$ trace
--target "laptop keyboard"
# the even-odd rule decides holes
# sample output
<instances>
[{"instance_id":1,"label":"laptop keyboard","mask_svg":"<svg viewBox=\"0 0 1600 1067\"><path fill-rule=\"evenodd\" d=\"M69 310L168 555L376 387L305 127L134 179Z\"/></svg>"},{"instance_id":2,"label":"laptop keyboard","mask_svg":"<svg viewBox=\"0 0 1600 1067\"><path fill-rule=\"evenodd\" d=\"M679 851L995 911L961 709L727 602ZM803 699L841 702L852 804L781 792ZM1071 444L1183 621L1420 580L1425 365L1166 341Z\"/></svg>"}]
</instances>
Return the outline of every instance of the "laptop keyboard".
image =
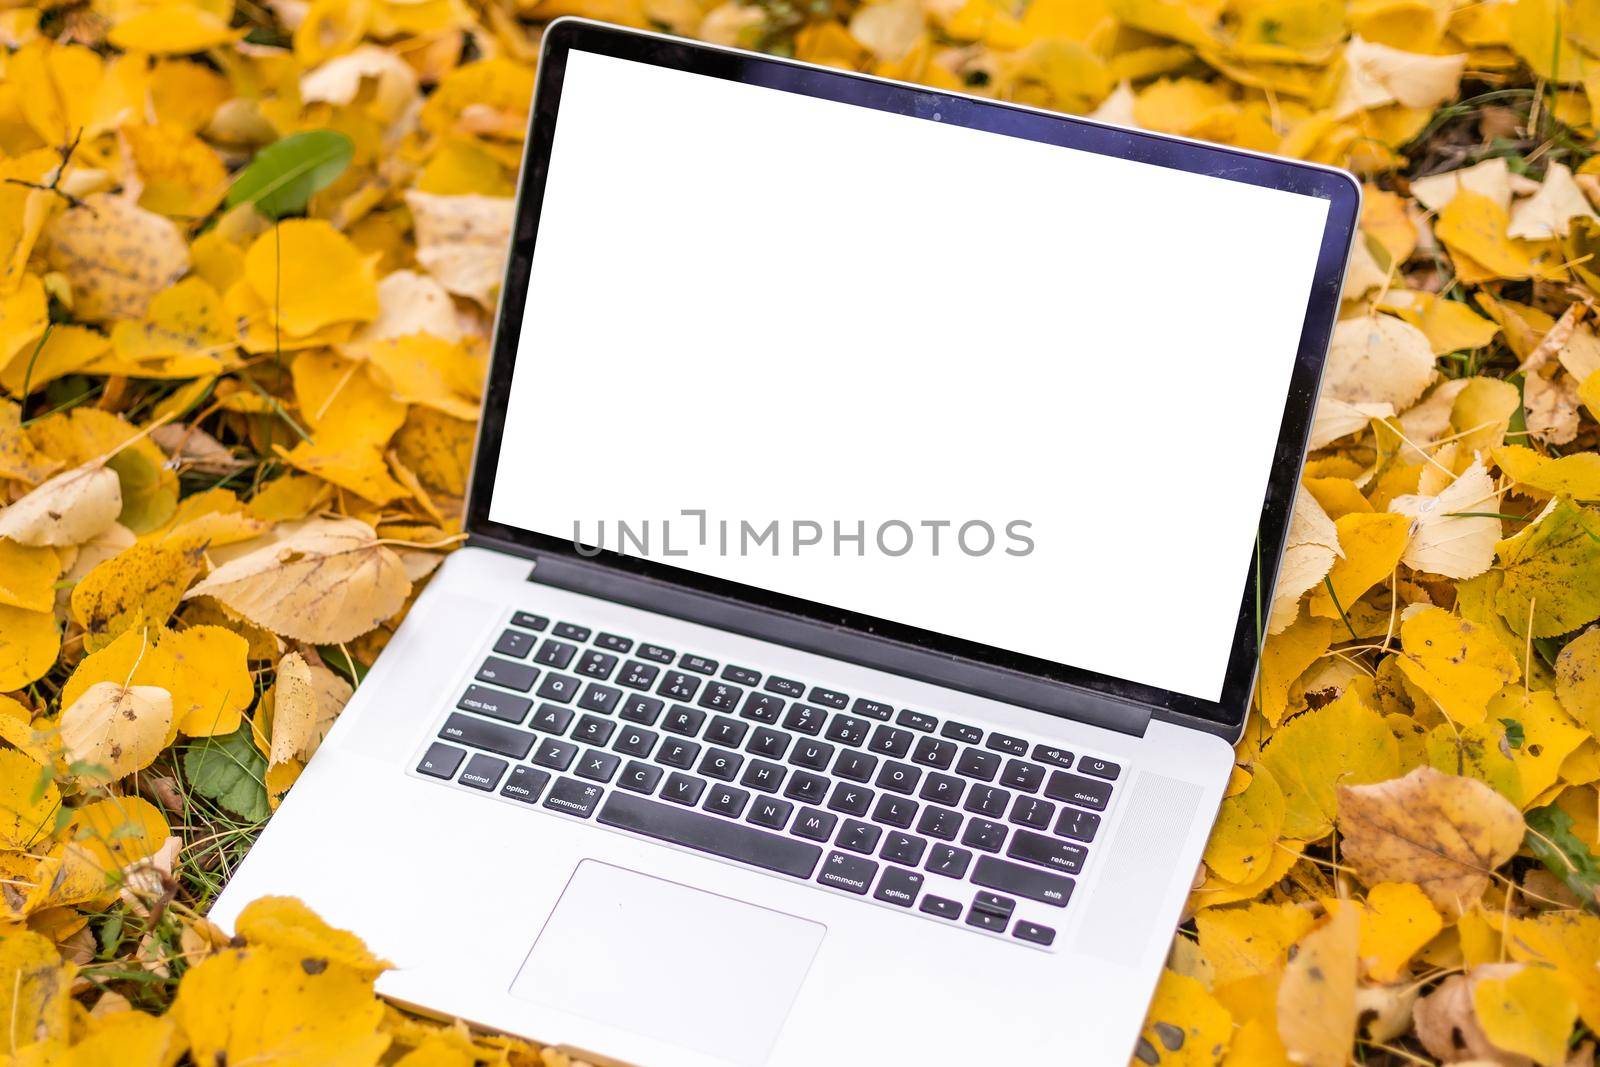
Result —
<instances>
[{"instance_id":1,"label":"laptop keyboard","mask_svg":"<svg viewBox=\"0 0 1600 1067\"><path fill-rule=\"evenodd\" d=\"M419 762L418 773L807 881L1040 946L1053 943L1055 928L1014 916L1019 898L1065 909L1122 771L1118 764L949 719L730 664L527 612L516 612ZM961 900L927 891L925 871L959 881Z\"/></svg>"}]
</instances>

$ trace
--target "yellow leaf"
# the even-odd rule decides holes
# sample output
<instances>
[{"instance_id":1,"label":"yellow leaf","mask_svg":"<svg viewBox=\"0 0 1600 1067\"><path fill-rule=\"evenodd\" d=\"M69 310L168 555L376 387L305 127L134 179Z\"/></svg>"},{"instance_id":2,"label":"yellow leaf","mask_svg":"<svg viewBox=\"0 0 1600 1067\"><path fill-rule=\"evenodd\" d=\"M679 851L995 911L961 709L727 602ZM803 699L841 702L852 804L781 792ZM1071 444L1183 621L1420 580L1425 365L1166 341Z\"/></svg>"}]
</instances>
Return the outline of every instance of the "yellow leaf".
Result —
<instances>
[{"instance_id":1,"label":"yellow leaf","mask_svg":"<svg viewBox=\"0 0 1600 1067\"><path fill-rule=\"evenodd\" d=\"M1262 651L1258 679L1260 712L1275 727L1287 711L1289 691L1294 682L1329 649L1334 633L1334 624L1331 619L1303 616L1286 629L1268 638Z\"/></svg>"},{"instance_id":2,"label":"yellow leaf","mask_svg":"<svg viewBox=\"0 0 1600 1067\"><path fill-rule=\"evenodd\" d=\"M1506 685L1521 678L1521 671L1514 656L1485 628L1436 608L1426 608L1409 615L1399 628L1404 648L1399 666L1406 677L1438 704L1445 714L1458 723L1473 724L1484 720L1488 701Z\"/></svg>"},{"instance_id":3,"label":"yellow leaf","mask_svg":"<svg viewBox=\"0 0 1600 1067\"><path fill-rule=\"evenodd\" d=\"M171 1011L189 1043L191 1058L200 1063L270 1063L278 1067L374 1067L389 1041L377 1031L384 1007L372 992L372 981L354 970L321 957L280 949L255 947L224 952L203 961L185 973Z\"/></svg>"},{"instance_id":4,"label":"yellow leaf","mask_svg":"<svg viewBox=\"0 0 1600 1067\"><path fill-rule=\"evenodd\" d=\"M1172 1067L1214 1067L1225 1053L1232 1033L1233 1021L1226 1009L1196 979L1164 969L1148 1011L1140 1044L1155 1059L1145 1059L1146 1063Z\"/></svg>"},{"instance_id":5,"label":"yellow leaf","mask_svg":"<svg viewBox=\"0 0 1600 1067\"><path fill-rule=\"evenodd\" d=\"M1298 840L1317 840L1333 829L1339 785L1381 781L1391 777L1398 771L1398 744L1381 717L1364 703L1353 686L1332 703L1289 720L1275 732L1260 759L1280 785L1286 802L1283 835Z\"/></svg>"},{"instance_id":6,"label":"yellow leaf","mask_svg":"<svg viewBox=\"0 0 1600 1067\"><path fill-rule=\"evenodd\" d=\"M1310 608L1311 614L1333 619L1351 611L1358 600L1372 587L1392 574L1407 546L1410 524L1405 516L1387 513L1350 513L1335 521L1343 557L1333 563L1325 584L1312 590Z\"/></svg>"},{"instance_id":7,"label":"yellow leaf","mask_svg":"<svg viewBox=\"0 0 1600 1067\"><path fill-rule=\"evenodd\" d=\"M286 334L306 335L333 324L352 320L365 322L375 317L379 310L373 264L361 256L349 239L321 219L288 219L257 237L245 255L244 276L254 293ZM283 264L294 264L294 270L281 270Z\"/></svg>"},{"instance_id":8,"label":"yellow leaf","mask_svg":"<svg viewBox=\"0 0 1600 1067\"><path fill-rule=\"evenodd\" d=\"M20 689L46 674L54 664L60 645L60 635L53 612L36 612L0 605L0 692Z\"/></svg>"},{"instance_id":9,"label":"yellow leaf","mask_svg":"<svg viewBox=\"0 0 1600 1067\"><path fill-rule=\"evenodd\" d=\"M239 728L242 713L254 699L254 689L247 661L249 646L244 638L222 627L201 625L166 635L161 639L161 649L171 657L173 668L171 688L177 729L190 737L229 734Z\"/></svg>"},{"instance_id":10,"label":"yellow leaf","mask_svg":"<svg viewBox=\"0 0 1600 1067\"><path fill-rule=\"evenodd\" d=\"M1535 264L1529 253L1508 235L1509 217L1501 207L1484 196L1463 188L1444 207L1435 223L1435 233L1453 254L1466 257L1472 263L1489 272L1488 277L1509 279L1528 278L1536 273Z\"/></svg>"},{"instance_id":11,"label":"yellow leaf","mask_svg":"<svg viewBox=\"0 0 1600 1067\"><path fill-rule=\"evenodd\" d=\"M1291 515L1286 545L1280 565L1273 594L1267 630L1269 634L1281 633L1297 619L1300 596L1322 582L1340 553L1337 528L1311 492L1298 493Z\"/></svg>"},{"instance_id":12,"label":"yellow leaf","mask_svg":"<svg viewBox=\"0 0 1600 1067\"><path fill-rule=\"evenodd\" d=\"M1450 424L1456 435L1456 447L1466 455L1485 454L1502 443L1511 419L1521 407L1521 396L1516 386L1497 378L1477 377L1469 380L1457 395L1451 407Z\"/></svg>"},{"instance_id":13,"label":"yellow leaf","mask_svg":"<svg viewBox=\"0 0 1600 1067\"><path fill-rule=\"evenodd\" d=\"M1558 656L1555 666L1557 696L1563 708L1572 716L1580 720L1593 734L1600 730L1600 628L1591 628L1569 641Z\"/></svg>"},{"instance_id":14,"label":"yellow leaf","mask_svg":"<svg viewBox=\"0 0 1600 1067\"><path fill-rule=\"evenodd\" d=\"M8 539L0 538L0 606L9 606L30 611L46 612L54 610L54 584L61 574L60 560L55 551L48 547L29 547Z\"/></svg>"},{"instance_id":15,"label":"yellow leaf","mask_svg":"<svg viewBox=\"0 0 1600 1067\"><path fill-rule=\"evenodd\" d=\"M111 334L112 344L118 358L127 361L147 361L176 356L208 356L214 358L232 349L234 329L225 312L221 297L211 285L200 277L189 277L154 297L142 321L117 323Z\"/></svg>"},{"instance_id":16,"label":"yellow leaf","mask_svg":"<svg viewBox=\"0 0 1600 1067\"><path fill-rule=\"evenodd\" d=\"M179 55L190 54L235 41L244 35L244 30L233 31L224 19L195 5L175 0L145 8L117 23L110 32L109 39L112 44L129 51L161 55Z\"/></svg>"},{"instance_id":17,"label":"yellow leaf","mask_svg":"<svg viewBox=\"0 0 1600 1067\"><path fill-rule=\"evenodd\" d=\"M103 783L119 779L149 765L166 745L173 722L172 697L167 690L151 686L124 686L114 682L101 682L93 685L61 714L60 731L65 754L71 763L84 766L80 776L92 782Z\"/></svg>"},{"instance_id":18,"label":"yellow leaf","mask_svg":"<svg viewBox=\"0 0 1600 1067\"><path fill-rule=\"evenodd\" d=\"M1302 938L1279 986L1277 1006L1279 1036L1292 1061L1311 1067L1346 1067L1356 1035L1357 1015L1356 999L1360 921L1356 909L1346 907L1330 914L1322 924Z\"/></svg>"},{"instance_id":19,"label":"yellow leaf","mask_svg":"<svg viewBox=\"0 0 1600 1067\"><path fill-rule=\"evenodd\" d=\"M64 273L72 286L74 313L83 320L98 321L143 317L153 296L182 276L190 265L187 244L174 223L123 198L104 193L85 197L83 207L73 207L55 218L46 230L51 267Z\"/></svg>"},{"instance_id":20,"label":"yellow leaf","mask_svg":"<svg viewBox=\"0 0 1600 1067\"><path fill-rule=\"evenodd\" d=\"M389 968L389 963L374 956L357 935L330 926L295 897L268 897L256 898L245 906L234 922L235 932L254 947L265 947L305 957L325 960L332 964L348 968L361 977L370 980Z\"/></svg>"},{"instance_id":21,"label":"yellow leaf","mask_svg":"<svg viewBox=\"0 0 1600 1067\"><path fill-rule=\"evenodd\" d=\"M119 890L124 870L156 853L169 836L167 822L158 809L142 798L115 796L77 808L59 842L38 866L24 910L31 913L49 907L107 901Z\"/></svg>"},{"instance_id":22,"label":"yellow leaf","mask_svg":"<svg viewBox=\"0 0 1600 1067\"><path fill-rule=\"evenodd\" d=\"M169 618L203 564L203 547L193 543L138 543L94 567L73 588L70 601L73 618L89 632L91 648L124 631L137 620L159 626Z\"/></svg>"},{"instance_id":23,"label":"yellow leaf","mask_svg":"<svg viewBox=\"0 0 1600 1067\"><path fill-rule=\"evenodd\" d=\"M1600 616L1600 514L1560 499L1536 522L1496 545L1504 580L1494 603L1512 631L1520 636L1553 637L1578 628Z\"/></svg>"},{"instance_id":24,"label":"yellow leaf","mask_svg":"<svg viewBox=\"0 0 1600 1067\"><path fill-rule=\"evenodd\" d=\"M208 595L259 625L281 635L310 643L337 643L359 637L398 611L412 587L400 560L390 549L377 543L372 528L354 519L310 520L278 541L222 564L186 594L186 598Z\"/></svg>"},{"instance_id":25,"label":"yellow leaf","mask_svg":"<svg viewBox=\"0 0 1600 1067\"><path fill-rule=\"evenodd\" d=\"M1472 997L1479 1024L1490 1041L1503 1051L1527 1056L1541 1064L1561 1065L1566 1062L1568 1043L1577 1014L1576 1002L1554 971L1542 966L1525 966L1506 977L1481 977L1474 983Z\"/></svg>"},{"instance_id":26,"label":"yellow leaf","mask_svg":"<svg viewBox=\"0 0 1600 1067\"><path fill-rule=\"evenodd\" d=\"M1342 320L1335 326L1322 385L1323 396L1352 403L1385 403L1398 411L1410 406L1435 378L1434 357L1426 335L1412 325L1392 316L1382 314Z\"/></svg>"},{"instance_id":27,"label":"yellow leaf","mask_svg":"<svg viewBox=\"0 0 1600 1067\"><path fill-rule=\"evenodd\" d=\"M1284 827L1285 803L1282 790L1269 770L1258 763L1249 784L1242 792L1228 796L1223 800L1203 858L1205 863L1219 877L1234 883L1246 883L1269 866Z\"/></svg>"},{"instance_id":28,"label":"yellow leaf","mask_svg":"<svg viewBox=\"0 0 1600 1067\"><path fill-rule=\"evenodd\" d=\"M183 1047L175 1024L170 1018L150 1015L137 1011L123 1011L100 1016L97 1011L88 1016L85 1035L73 1045L64 1067L172 1067L182 1055Z\"/></svg>"},{"instance_id":29,"label":"yellow leaf","mask_svg":"<svg viewBox=\"0 0 1600 1067\"><path fill-rule=\"evenodd\" d=\"M1508 445L1493 449L1494 462L1506 475L1518 484L1552 496L1565 496L1581 499L1600 499L1600 454L1593 452L1578 452L1558 458L1544 457L1529 448L1519 445Z\"/></svg>"},{"instance_id":30,"label":"yellow leaf","mask_svg":"<svg viewBox=\"0 0 1600 1067\"><path fill-rule=\"evenodd\" d=\"M1524 825L1518 810L1482 781L1442 774L1430 767L1419 767L1403 777L1370 785L1340 787L1339 794L1339 827L1343 836L1342 857L1369 887L1384 882L1411 882L1417 884L1439 910L1452 920L1481 895L1495 869L1510 858L1522 844Z\"/></svg>"},{"instance_id":31,"label":"yellow leaf","mask_svg":"<svg viewBox=\"0 0 1600 1067\"><path fill-rule=\"evenodd\" d=\"M1510 44L1517 54L1540 78L1569 83L1581 81L1594 60L1589 60L1565 38L1570 20L1568 5L1561 0L1515 0L1508 26Z\"/></svg>"},{"instance_id":32,"label":"yellow leaf","mask_svg":"<svg viewBox=\"0 0 1600 1067\"><path fill-rule=\"evenodd\" d=\"M33 848L36 841L51 834L54 829L54 818L60 803L59 791L53 780L48 779L43 765L14 749L0 749L0 849L25 851Z\"/></svg>"},{"instance_id":33,"label":"yellow leaf","mask_svg":"<svg viewBox=\"0 0 1600 1067\"><path fill-rule=\"evenodd\" d=\"M61 462L44 454L35 446L21 426L21 409L14 401L0 398L0 478L12 479L34 487L61 468Z\"/></svg>"},{"instance_id":34,"label":"yellow leaf","mask_svg":"<svg viewBox=\"0 0 1600 1067\"><path fill-rule=\"evenodd\" d=\"M31 393L48 383L71 374L83 372L97 363L110 347L105 335L83 326L57 324L36 344L25 345L0 371L0 384L20 396L25 389Z\"/></svg>"},{"instance_id":35,"label":"yellow leaf","mask_svg":"<svg viewBox=\"0 0 1600 1067\"><path fill-rule=\"evenodd\" d=\"M464 420L475 420L478 415L477 398L481 392L482 368L460 342L450 342L423 332L376 341L363 347L369 363L380 382L386 384L394 399L403 403L425 405Z\"/></svg>"},{"instance_id":36,"label":"yellow leaf","mask_svg":"<svg viewBox=\"0 0 1600 1067\"><path fill-rule=\"evenodd\" d=\"M1273 904L1253 903L1242 907L1206 908L1196 913L1195 920L1202 956L1213 969L1216 984L1221 985L1261 975L1278 976L1287 961L1287 950L1315 924L1315 916L1310 909L1294 903Z\"/></svg>"},{"instance_id":37,"label":"yellow leaf","mask_svg":"<svg viewBox=\"0 0 1600 1067\"><path fill-rule=\"evenodd\" d=\"M1465 302L1436 298L1428 301L1418 324L1428 339L1435 355L1464 350L1478 349L1488 344L1501 331L1498 324L1477 314Z\"/></svg>"},{"instance_id":38,"label":"yellow leaf","mask_svg":"<svg viewBox=\"0 0 1600 1067\"><path fill-rule=\"evenodd\" d=\"M35 1042L68 1038L73 1004L70 992L77 968L63 961L54 944L43 936L26 930L0 936L0 1018L7 1022L0 1030L0 1053L10 1055Z\"/></svg>"},{"instance_id":39,"label":"yellow leaf","mask_svg":"<svg viewBox=\"0 0 1600 1067\"><path fill-rule=\"evenodd\" d=\"M174 687L172 658L158 641L158 633L141 625L127 629L111 641L82 659L64 684L61 694L61 706L66 707L74 703L93 685L103 682L113 682L123 685L146 685L170 690Z\"/></svg>"},{"instance_id":40,"label":"yellow leaf","mask_svg":"<svg viewBox=\"0 0 1600 1067\"><path fill-rule=\"evenodd\" d=\"M1501 723L1493 720L1462 726L1447 721L1428 732L1425 743L1427 764L1444 773L1473 778L1483 782L1520 807L1529 797L1523 790L1523 776L1514 760Z\"/></svg>"},{"instance_id":41,"label":"yellow leaf","mask_svg":"<svg viewBox=\"0 0 1600 1067\"><path fill-rule=\"evenodd\" d=\"M413 190L405 195L416 225L417 262L447 290L491 308L504 274L505 257L509 245L514 201L510 198L474 195L440 196ZM430 104L441 95L435 92Z\"/></svg>"},{"instance_id":42,"label":"yellow leaf","mask_svg":"<svg viewBox=\"0 0 1600 1067\"><path fill-rule=\"evenodd\" d=\"M134 163L144 183L139 199L140 207L177 219L199 219L210 213L220 202L228 187L227 170L217 152L190 131L175 125L127 124L120 130L132 153Z\"/></svg>"},{"instance_id":43,"label":"yellow leaf","mask_svg":"<svg viewBox=\"0 0 1600 1067\"><path fill-rule=\"evenodd\" d=\"M1481 461L1476 460L1438 495L1400 495L1391 500L1388 510L1409 517L1409 537L1401 561L1413 569L1456 579L1469 579L1487 571L1493 562L1495 546L1503 534L1502 521L1493 514L1499 510L1499 496Z\"/></svg>"},{"instance_id":44,"label":"yellow leaf","mask_svg":"<svg viewBox=\"0 0 1600 1067\"><path fill-rule=\"evenodd\" d=\"M1410 959L1443 928L1442 919L1422 891L1412 883L1386 883L1372 886L1367 896L1361 922L1360 954L1371 977L1378 982L1394 982L1405 976Z\"/></svg>"},{"instance_id":45,"label":"yellow leaf","mask_svg":"<svg viewBox=\"0 0 1600 1067\"><path fill-rule=\"evenodd\" d=\"M32 359L32 351L49 324L47 301L43 284L36 274L24 274L17 288L8 294L0 295L0 367L4 367L16 356Z\"/></svg>"},{"instance_id":46,"label":"yellow leaf","mask_svg":"<svg viewBox=\"0 0 1600 1067\"><path fill-rule=\"evenodd\" d=\"M1507 926L1506 947L1513 959L1528 962L1541 962L1552 966L1575 1001L1579 1015L1591 1029L1600 1028L1600 919L1581 911L1550 911L1526 917L1512 917Z\"/></svg>"},{"instance_id":47,"label":"yellow leaf","mask_svg":"<svg viewBox=\"0 0 1600 1067\"><path fill-rule=\"evenodd\" d=\"M1534 240L1544 240L1567 236L1571 227L1571 220L1578 217L1600 220L1580 189L1569 168L1560 162L1552 161L1548 166L1545 178L1536 194L1518 203L1512 211L1509 233L1513 237Z\"/></svg>"},{"instance_id":48,"label":"yellow leaf","mask_svg":"<svg viewBox=\"0 0 1600 1067\"><path fill-rule=\"evenodd\" d=\"M1530 691L1520 686L1507 686L1489 703L1488 715L1496 721L1513 720L1523 728L1522 744L1511 749L1511 758L1519 770L1524 801L1532 801L1556 781L1563 761L1589 736L1572 721L1562 709L1555 693L1548 691Z\"/></svg>"}]
</instances>

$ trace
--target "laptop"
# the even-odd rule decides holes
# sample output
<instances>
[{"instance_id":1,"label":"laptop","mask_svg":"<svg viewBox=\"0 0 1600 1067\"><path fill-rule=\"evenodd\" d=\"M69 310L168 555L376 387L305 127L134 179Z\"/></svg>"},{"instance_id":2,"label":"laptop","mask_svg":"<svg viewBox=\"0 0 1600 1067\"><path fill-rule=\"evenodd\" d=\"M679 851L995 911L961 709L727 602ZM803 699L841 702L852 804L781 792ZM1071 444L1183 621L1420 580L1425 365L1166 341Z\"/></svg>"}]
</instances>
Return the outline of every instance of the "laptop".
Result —
<instances>
[{"instance_id":1,"label":"laptop","mask_svg":"<svg viewBox=\"0 0 1600 1067\"><path fill-rule=\"evenodd\" d=\"M1234 761L1359 202L1359 185L1331 169L582 20L561 19L546 31L465 519L470 540L437 571L211 912L225 926L256 896L294 894L394 963L377 988L401 1005L566 1047L592 1062L652 1065L1128 1062Z\"/></svg>"}]
</instances>

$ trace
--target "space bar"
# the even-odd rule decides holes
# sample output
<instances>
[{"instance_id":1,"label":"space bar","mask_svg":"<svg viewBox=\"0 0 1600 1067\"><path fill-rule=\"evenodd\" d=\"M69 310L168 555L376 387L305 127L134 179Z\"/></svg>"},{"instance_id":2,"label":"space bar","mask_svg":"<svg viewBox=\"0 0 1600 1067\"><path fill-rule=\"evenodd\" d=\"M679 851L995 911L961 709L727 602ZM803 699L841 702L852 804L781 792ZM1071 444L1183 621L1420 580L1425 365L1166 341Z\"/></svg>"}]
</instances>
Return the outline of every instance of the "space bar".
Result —
<instances>
[{"instance_id":1,"label":"space bar","mask_svg":"<svg viewBox=\"0 0 1600 1067\"><path fill-rule=\"evenodd\" d=\"M823 852L820 847L614 791L605 802L597 817L599 822L697 850L800 878L809 878Z\"/></svg>"}]
</instances>

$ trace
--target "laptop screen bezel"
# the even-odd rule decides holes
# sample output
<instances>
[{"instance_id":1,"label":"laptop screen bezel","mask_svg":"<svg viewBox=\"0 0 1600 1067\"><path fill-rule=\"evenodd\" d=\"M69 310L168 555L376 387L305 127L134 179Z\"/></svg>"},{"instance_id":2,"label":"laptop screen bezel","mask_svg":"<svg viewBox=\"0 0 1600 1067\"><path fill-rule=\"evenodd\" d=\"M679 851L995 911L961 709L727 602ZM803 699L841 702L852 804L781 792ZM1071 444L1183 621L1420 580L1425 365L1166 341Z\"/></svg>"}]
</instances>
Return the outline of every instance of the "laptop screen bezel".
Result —
<instances>
[{"instance_id":1,"label":"laptop screen bezel","mask_svg":"<svg viewBox=\"0 0 1600 1067\"><path fill-rule=\"evenodd\" d=\"M1360 184L1343 171L982 99L577 19L560 19L546 29L519 187L517 211L497 317L466 510L467 532L536 555L558 556L795 618L1046 682L1083 689L1150 708L1156 717L1235 733L1247 716L1270 599L1287 530L1360 200ZM608 550L579 552L569 540L495 522L489 516L551 151L568 55L573 49L935 121L1081 150L1323 198L1329 207L1262 509L1256 551L1245 576L1221 697L1213 701L1018 653ZM557 461L571 443L552 441L549 460ZM771 245L781 255L781 239Z\"/></svg>"}]
</instances>

